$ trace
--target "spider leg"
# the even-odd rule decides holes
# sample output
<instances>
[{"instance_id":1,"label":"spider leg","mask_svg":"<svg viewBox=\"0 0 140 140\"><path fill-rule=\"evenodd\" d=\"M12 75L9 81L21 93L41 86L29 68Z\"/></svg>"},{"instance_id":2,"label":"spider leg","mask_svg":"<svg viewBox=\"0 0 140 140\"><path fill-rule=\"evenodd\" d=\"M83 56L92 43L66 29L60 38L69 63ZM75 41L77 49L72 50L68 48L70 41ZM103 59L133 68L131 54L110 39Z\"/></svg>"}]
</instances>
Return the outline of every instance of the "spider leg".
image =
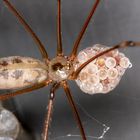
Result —
<instances>
[{"instance_id":1,"label":"spider leg","mask_svg":"<svg viewBox=\"0 0 140 140\"><path fill-rule=\"evenodd\" d=\"M59 56L63 55L62 48L62 41L61 28L61 0L57 0L58 2L58 7L57 14L58 12L57 19L57 56Z\"/></svg>"},{"instance_id":2,"label":"spider leg","mask_svg":"<svg viewBox=\"0 0 140 140\"><path fill-rule=\"evenodd\" d=\"M82 121L81 123L80 117L77 110L76 106L73 99L69 88L67 83L65 81L63 84L63 87L65 91L67 97L71 107L74 115L79 127L81 134L81 135L83 139L84 140L86 140L86 137L83 126L82 125Z\"/></svg>"},{"instance_id":3,"label":"spider leg","mask_svg":"<svg viewBox=\"0 0 140 140\"><path fill-rule=\"evenodd\" d=\"M0 102L2 100L6 100L18 95L24 94L31 91L39 89L43 87L48 86L48 84L52 81L46 81L32 86L30 87L28 87L23 89L8 93L0 95Z\"/></svg>"},{"instance_id":4,"label":"spider leg","mask_svg":"<svg viewBox=\"0 0 140 140\"><path fill-rule=\"evenodd\" d=\"M52 87L50 91L50 96L48 105L48 109L46 117L44 124L43 135L43 140L48 140L48 132L51 119L53 107L55 96L55 92L58 87L59 89L60 84L59 83L55 83Z\"/></svg>"},{"instance_id":5,"label":"spider leg","mask_svg":"<svg viewBox=\"0 0 140 140\"><path fill-rule=\"evenodd\" d=\"M42 44L40 40L31 28L23 18L21 15L11 3L7 0L3 0L4 2L7 6L10 11L16 16L19 21L24 27L26 30L32 37L35 42L38 46L39 49L41 53L43 58L45 61L49 59L48 56L48 55L43 44Z\"/></svg>"},{"instance_id":6,"label":"spider leg","mask_svg":"<svg viewBox=\"0 0 140 140\"><path fill-rule=\"evenodd\" d=\"M93 6L93 7L90 12L85 22L83 27L82 28L81 32L79 33L78 37L75 42L74 45L71 55L70 54L71 60L74 60L75 56L76 57L78 49L80 42L81 41L84 34L88 26L90 21L92 18L92 17L94 14L100 1L101 0L96 0Z\"/></svg>"},{"instance_id":7,"label":"spider leg","mask_svg":"<svg viewBox=\"0 0 140 140\"><path fill-rule=\"evenodd\" d=\"M129 41L125 41L123 42L119 43L121 44L116 45L113 47L100 53L95 56L94 56L90 59L88 60L84 63L72 74L70 78L72 79L76 79L82 69L86 66L91 62L101 56L107 53L116 49L123 48L132 47L136 46L140 46L140 42Z\"/></svg>"}]
</instances>

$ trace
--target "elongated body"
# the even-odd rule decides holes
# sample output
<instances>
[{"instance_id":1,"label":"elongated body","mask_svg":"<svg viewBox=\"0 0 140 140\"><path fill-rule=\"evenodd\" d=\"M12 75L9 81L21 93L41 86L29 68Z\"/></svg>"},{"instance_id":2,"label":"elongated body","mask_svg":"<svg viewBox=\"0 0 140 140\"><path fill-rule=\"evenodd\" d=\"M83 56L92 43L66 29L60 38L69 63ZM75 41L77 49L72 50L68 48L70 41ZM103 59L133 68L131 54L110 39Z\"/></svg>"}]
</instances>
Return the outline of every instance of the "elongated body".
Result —
<instances>
[{"instance_id":1,"label":"elongated body","mask_svg":"<svg viewBox=\"0 0 140 140\"><path fill-rule=\"evenodd\" d=\"M2 58L0 60L0 89L9 89L20 88L31 85L37 83L39 83L47 79L47 68L45 64L38 60L33 58L28 57L14 56L10 56L12 57L8 57Z\"/></svg>"},{"instance_id":2,"label":"elongated body","mask_svg":"<svg viewBox=\"0 0 140 140\"><path fill-rule=\"evenodd\" d=\"M75 40L73 48L71 53L69 56L65 56L63 49L63 45L61 31L61 0L57 0L58 4L57 9L57 55L52 59L50 59L44 45L42 43L39 38L25 20L20 13L11 3L10 0L3 0L5 4L12 13L17 17L18 21L22 24L26 31L30 34L32 38L35 42L42 56L43 62L32 58L16 56L4 58L0 58L0 89L24 88L4 94L0 94L0 100L5 100L15 96L23 94L52 84L52 86L50 90L50 94L47 108L48 109L44 123L43 136L42 140L49 140L49 128L51 121L52 116L56 90L60 87L64 89L66 96L71 107L76 121L78 125L81 135L82 140L87 140L87 137L85 133L84 128L77 109L75 104L67 81L70 80L75 80L77 84L83 92L87 93L91 95L98 93L108 93L115 88L118 84L120 80L126 69L132 66L128 58L117 50L116 49L129 47L140 46L140 42L132 41L125 41L118 44L112 47L106 47L102 45L97 44L91 47L87 48L83 50L78 53L79 45L82 39L91 19L95 12L101 0L96 0L92 7L84 24L80 31L76 40ZM104 131L102 136L103 137L109 128L104 125L105 126ZM24 87L28 85L30 87Z\"/></svg>"}]
</instances>

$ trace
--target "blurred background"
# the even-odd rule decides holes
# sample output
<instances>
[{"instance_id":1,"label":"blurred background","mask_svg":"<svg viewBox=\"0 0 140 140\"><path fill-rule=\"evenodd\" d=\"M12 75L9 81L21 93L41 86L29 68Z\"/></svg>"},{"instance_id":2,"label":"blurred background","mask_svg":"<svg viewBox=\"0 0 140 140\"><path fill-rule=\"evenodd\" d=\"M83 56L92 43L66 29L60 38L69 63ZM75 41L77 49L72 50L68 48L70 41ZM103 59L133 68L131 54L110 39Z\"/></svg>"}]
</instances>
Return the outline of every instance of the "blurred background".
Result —
<instances>
[{"instance_id":1,"label":"blurred background","mask_svg":"<svg viewBox=\"0 0 140 140\"><path fill-rule=\"evenodd\" d=\"M140 73L139 75L140 69L140 48L130 48L125 50L122 50L130 59L133 65L131 69L127 70L120 83L117 88L108 94L105 95L101 94L92 95L85 94L79 89L75 82L70 82L71 90L76 103L78 104L78 108L84 125L87 136L92 136L87 138L88 140L99 139L107 125L110 128L104 136L105 140L140 140ZM103 44L108 46L112 46L124 40L129 40L140 41L140 7L139 9L140 1L138 0L102 0L88 28L80 45L79 50L83 49L97 43ZM56 27L57 5L57 0L10 0L21 13L28 22L44 44L51 58L55 57L56 43ZM42 59L36 45L28 34L19 23L15 17L11 14L2 1L0 1L0 57L13 56L29 56L35 58ZM47 110L49 87L34 91L28 94L19 96L4 103L17 116L24 128L34 140L40 140L45 114ZM74 42L95 0L62 0L62 24L63 46L66 55L70 54ZM70 108L64 93L63 88L57 91L52 121L49 135L51 140L55 139L62 140L80 140L78 128L77 127ZM0 93L9 92L7 91L1 91ZM77 136L70 137L70 134ZM65 137L58 137L63 136Z\"/></svg>"}]
</instances>

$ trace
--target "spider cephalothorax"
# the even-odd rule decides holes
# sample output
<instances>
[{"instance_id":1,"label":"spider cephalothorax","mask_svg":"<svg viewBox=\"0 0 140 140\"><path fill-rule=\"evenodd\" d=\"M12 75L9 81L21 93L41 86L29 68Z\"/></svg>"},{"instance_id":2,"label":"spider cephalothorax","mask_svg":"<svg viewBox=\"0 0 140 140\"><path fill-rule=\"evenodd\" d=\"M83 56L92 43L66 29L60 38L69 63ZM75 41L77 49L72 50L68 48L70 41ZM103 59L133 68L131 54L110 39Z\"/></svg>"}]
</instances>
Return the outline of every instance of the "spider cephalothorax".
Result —
<instances>
[{"instance_id":1,"label":"spider cephalothorax","mask_svg":"<svg viewBox=\"0 0 140 140\"><path fill-rule=\"evenodd\" d=\"M53 84L50 90L50 96L48 106L48 110L44 124L44 131L43 140L48 140L48 133L52 112L55 95L55 91L61 86L64 90L75 117L81 133L82 139L86 140L86 136L76 106L74 102L68 85L67 80L75 80L82 91L90 94L101 93L107 93L116 87L123 73L119 72L119 68L124 71L128 68L130 64L129 59L124 56L119 55L122 53L114 54L113 51L119 48L124 48L129 46L132 47L136 46L140 46L140 42L129 41L125 41L111 48L106 48L101 45L96 45L87 49L83 50L78 54L78 49L80 42L95 11L100 1L101 0L95 0L95 4L93 6L85 23L74 44L74 46L70 56L63 56L62 42L61 31L61 0L56 0L58 1L57 32L57 56L54 57L54 59L50 60L47 52L44 46L40 40L20 14L8 0L3 0L7 6L11 11L18 19L32 37L38 46L44 62L32 58L20 57L9 57L0 59L0 72L1 72L0 76L4 82L0 82L0 89L23 88L18 90L11 93L4 94L0 95L0 100L5 100L15 96L21 94L35 90L50 85L48 84ZM112 87L112 81L115 82Z\"/></svg>"},{"instance_id":2,"label":"spider cephalothorax","mask_svg":"<svg viewBox=\"0 0 140 140\"><path fill-rule=\"evenodd\" d=\"M69 57L57 56L56 58L52 59L49 63L49 69L48 74L49 72L49 78L53 80L58 82L64 80L68 79L68 78L74 70L72 62L67 58Z\"/></svg>"}]
</instances>

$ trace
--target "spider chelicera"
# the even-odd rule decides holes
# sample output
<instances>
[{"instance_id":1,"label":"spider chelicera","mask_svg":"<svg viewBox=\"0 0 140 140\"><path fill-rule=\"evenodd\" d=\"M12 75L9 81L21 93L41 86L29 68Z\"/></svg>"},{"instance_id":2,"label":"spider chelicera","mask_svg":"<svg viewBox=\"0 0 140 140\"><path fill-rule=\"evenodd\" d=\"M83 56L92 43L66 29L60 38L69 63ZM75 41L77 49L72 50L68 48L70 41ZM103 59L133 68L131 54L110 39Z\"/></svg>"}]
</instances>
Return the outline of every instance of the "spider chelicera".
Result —
<instances>
[{"instance_id":1,"label":"spider chelicera","mask_svg":"<svg viewBox=\"0 0 140 140\"><path fill-rule=\"evenodd\" d=\"M74 44L73 50L69 56L65 56L63 53L62 43L61 28L61 0L56 0L58 1L57 32L57 54L51 61L49 58L46 50L44 46L40 40L20 14L12 4L7 0L2 0L9 9L17 18L26 30L31 36L37 45L39 49L43 59L43 61L39 61L39 60L27 57L23 57L17 56L1 58L0 61L0 70L1 74L0 85L0 89L12 89L23 88L16 91L9 93L0 95L0 100L4 100L8 99L17 95L23 94L52 84L50 91L50 96L48 106L48 110L44 124L43 136L43 140L48 140L48 131L51 118L54 101L55 95L55 91L60 87L64 88L67 97L80 130L81 134L83 140L87 139L75 104L68 85L67 80L76 80L79 85L79 79L82 85L84 81L88 77L85 72L83 77L81 72L90 64L94 62L94 68L92 64L90 68L91 69L89 73L92 72L93 68L96 70L98 65L98 68L102 68L100 71L100 79L96 80L97 74L92 77L94 73L92 73L90 87L87 87L87 89L80 87L84 92L91 93L102 92L101 88L106 88L107 84L114 78L118 77L118 71L115 69L121 66L125 68L122 69L126 69L130 63L126 57L119 58L122 56L119 52L115 57L114 51L120 48L124 48L129 46L131 47L136 46L140 46L140 42L129 41L125 41L111 48L104 49L96 46L96 49L92 48L89 52L90 58L79 65L78 55L77 54L79 45L85 32L92 17L96 10L100 0L95 0L95 2ZM100 85L99 91L94 91L97 86L97 82L98 80L98 86ZM104 92L108 92L115 87L111 87L113 88ZM110 73L110 77L105 74ZM94 61L101 57L97 62ZM88 91L88 88L90 88L93 90ZM94 55L92 51L96 52ZM102 71L104 67L106 70ZM107 69L110 72L106 72ZM88 52L86 51L81 53ZM113 54L109 53L113 52Z\"/></svg>"}]
</instances>

